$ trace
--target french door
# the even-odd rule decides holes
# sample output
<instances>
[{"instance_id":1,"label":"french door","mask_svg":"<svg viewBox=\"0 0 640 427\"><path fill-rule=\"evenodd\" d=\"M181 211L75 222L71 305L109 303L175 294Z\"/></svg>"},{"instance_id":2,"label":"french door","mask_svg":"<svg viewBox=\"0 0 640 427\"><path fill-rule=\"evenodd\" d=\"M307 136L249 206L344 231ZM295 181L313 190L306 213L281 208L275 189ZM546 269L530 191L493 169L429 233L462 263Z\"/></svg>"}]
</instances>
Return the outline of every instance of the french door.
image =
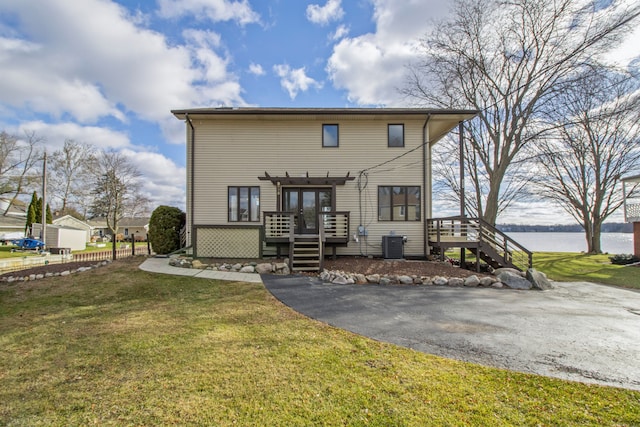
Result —
<instances>
[{"instance_id":1,"label":"french door","mask_svg":"<svg viewBox=\"0 0 640 427\"><path fill-rule=\"evenodd\" d=\"M295 225L296 229L295 234L319 234L319 229L318 218L319 213L331 211L333 204L332 188L284 188L282 192L282 203L283 211L288 212L296 213L298 218Z\"/></svg>"}]
</instances>

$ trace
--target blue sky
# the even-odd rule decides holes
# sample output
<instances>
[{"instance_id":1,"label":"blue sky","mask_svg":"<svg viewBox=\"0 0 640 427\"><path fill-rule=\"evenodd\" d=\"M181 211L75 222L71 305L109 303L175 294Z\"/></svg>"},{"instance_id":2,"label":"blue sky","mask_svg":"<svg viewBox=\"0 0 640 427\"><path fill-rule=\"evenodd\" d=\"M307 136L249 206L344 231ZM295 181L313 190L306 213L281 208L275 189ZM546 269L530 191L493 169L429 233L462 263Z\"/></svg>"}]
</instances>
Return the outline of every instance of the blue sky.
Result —
<instances>
[{"instance_id":1,"label":"blue sky","mask_svg":"<svg viewBox=\"0 0 640 427\"><path fill-rule=\"evenodd\" d=\"M431 22L447 15L450 0L273 0L81 0L1 0L0 11L0 130L18 134L27 129L45 138L48 151L59 149L67 138L105 148L120 150L131 157L145 177L144 190L156 205L163 204L184 207L185 156L184 125L170 114L171 109L226 106L318 107L402 106L404 102L397 89L403 82L406 64L415 58L417 41L430 29ZM621 62L640 55L640 30L615 53ZM548 211L542 205L540 222Z\"/></svg>"}]
</instances>

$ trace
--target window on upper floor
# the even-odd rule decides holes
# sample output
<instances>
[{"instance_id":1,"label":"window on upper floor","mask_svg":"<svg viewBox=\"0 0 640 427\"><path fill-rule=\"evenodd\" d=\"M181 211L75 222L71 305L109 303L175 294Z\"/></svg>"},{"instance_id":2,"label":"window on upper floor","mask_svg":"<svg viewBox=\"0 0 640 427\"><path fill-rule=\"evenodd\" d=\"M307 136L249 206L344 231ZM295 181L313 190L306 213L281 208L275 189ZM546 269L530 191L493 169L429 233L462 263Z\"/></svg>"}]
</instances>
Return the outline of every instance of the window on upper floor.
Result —
<instances>
[{"instance_id":1,"label":"window on upper floor","mask_svg":"<svg viewBox=\"0 0 640 427\"><path fill-rule=\"evenodd\" d=\"M420 186L378 186L378 217L379 221L420 221L420 209L421 205Z\"/></svg>"},{"instance_id":2,"label":"window on upper floor","mask_svg":"<svg viewBox=\"0 0 640 427\"><path fill-rule=\"evenodd\" d=\"M404 147L404 124L388 124L388 147Z\"/></svg>"},{"instance_id":3,"label":"window on upper floor","mask_svg":"<svg viewBox=\"0 0 640 427\"><path fill-rule=\"evenodd\" d=\"M260 222L260 187L235 186L230 186L228 189L228 222Z\"/></svg>"},{"instance_id":4,"label":"window on upper floor","mask_svg":"<svg viewBox=\"0 0 640 427\"><path fill-rule=\"evenodd\" d=\"M323 124L322 135L322 147L339 147L339 139L338 124Z\"/></svg>"}]
</instances>

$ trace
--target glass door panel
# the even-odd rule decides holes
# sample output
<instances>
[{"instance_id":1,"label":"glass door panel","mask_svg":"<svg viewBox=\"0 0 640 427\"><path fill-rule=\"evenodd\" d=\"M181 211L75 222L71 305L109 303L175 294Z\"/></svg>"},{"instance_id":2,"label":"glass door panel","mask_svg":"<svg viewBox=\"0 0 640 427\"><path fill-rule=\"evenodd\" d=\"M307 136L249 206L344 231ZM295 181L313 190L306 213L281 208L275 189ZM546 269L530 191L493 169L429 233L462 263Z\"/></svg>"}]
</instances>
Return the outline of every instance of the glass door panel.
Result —
<instances>
[{"instance_id":1,"label":"glass door panel","mask_svg":"<svg viewBox=\"0 0 640 427\"><path fill-rule=\"evenodd\" d=\"M318 217L317 200L317 191L313 190L302 190L302 209L301 216L303 220L303 225L302 234L313 234L318 232L318 226L317 221Z\"/></svg>"}]
</instances>

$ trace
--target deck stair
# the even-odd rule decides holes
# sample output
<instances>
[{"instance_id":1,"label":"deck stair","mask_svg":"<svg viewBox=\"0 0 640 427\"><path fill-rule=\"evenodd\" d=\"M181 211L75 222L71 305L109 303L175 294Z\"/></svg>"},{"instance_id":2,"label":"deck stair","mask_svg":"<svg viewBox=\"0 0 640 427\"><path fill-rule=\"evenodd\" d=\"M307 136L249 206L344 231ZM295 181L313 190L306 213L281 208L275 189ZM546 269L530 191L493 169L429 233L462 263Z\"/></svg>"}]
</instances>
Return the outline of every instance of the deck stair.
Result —
<instances>
[{"instance_id":1,"label":"deck stair","mask_svg":"<svg viewBox=\"0 0 640 427\"><path fill-rule=\"evenodd\" d=\"M452 248L462 248L467 249L494 269L505 267L513 268L522 271L532 267L532 252L528 250L504 233L480 218L458 217L450 217L428 220L429 236L429 245L439 251L442 259L446 250ZM476 267L479 271L480 263L476 261Z\"/></svg>"},{"instance_id":2,"label":"deck stair","mask_svg":"<svg viewBox=\"0 0 640 427\"><path fill-rule=\"evenodd\" d=\"M322 269L323 251L323 243L318 235L303 234L305 235L294 235L293 239L291 243L290 256L291 270L295 272L308 271L319 271Z\"/></svg>"}]
</instances>

